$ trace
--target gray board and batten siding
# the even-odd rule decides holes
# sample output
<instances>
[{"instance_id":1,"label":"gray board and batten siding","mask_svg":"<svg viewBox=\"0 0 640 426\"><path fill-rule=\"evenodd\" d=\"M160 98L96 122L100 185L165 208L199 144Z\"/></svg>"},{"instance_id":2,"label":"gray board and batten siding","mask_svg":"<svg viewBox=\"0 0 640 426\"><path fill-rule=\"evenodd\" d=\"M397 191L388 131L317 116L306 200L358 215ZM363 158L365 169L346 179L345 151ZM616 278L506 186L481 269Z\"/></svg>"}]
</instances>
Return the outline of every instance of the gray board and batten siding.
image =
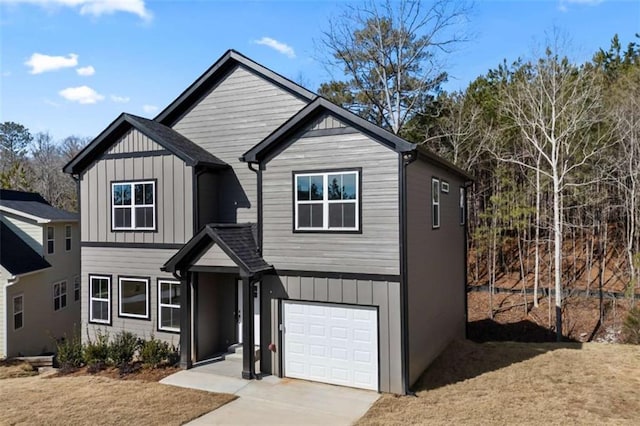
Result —
<instances>
[{"instance_id":1,"label":"gray board and batten siding","mask_svg":"<svg viewBox=\"0 0 640 426\"><path fill-rule=\"evenodd\" d=\"M226 172L221 184L225 191L221 191L218 222L257 222L257 196L256 173L248 169L247 165L239 160L240 156L259 142L306 105L305 101L259 76L242 65L237 65L206 95L174 124L172 128L232 166L234 172Z\"/></svg>"},{"instance_id":2,"label":"gray board and batten siding","mask_svg":"<svg viewBox=\"0 0 640 426\"><path fill-rule=\"evenodd\" d=\"M105 152L108 154L119 154L139 152L158 151L164 150L164 148L142 133L132 128L127 134L122 137L122 139Z\"/></svg>"},{"instance_id":3,"label":"gray board and batten siding","mask_svg":"<svg viewBox=\"0 0 640 426\"><path fill-rule=\"evenodd\" d=\"M427 367L444 349L453 339L463 339L465 335L465 288L466 284L465 269L465 226L460 224L460 213L459 209L460 189L467 179L419 158L407 166L407 257L408 275L407 279L409 374L409 385L413 385ZM432 187L431 182L433 177L449 183L449 193L440 192L440 227L433 230L431 205Z\"/></svg>"},{"instance_id":4,"label":"gray board and batten siding","mask_svg":"<svg viewBox=\"0 0 640 426\"><path fill-rule=\"evenodd\" d=\"M160 271L159 266L164 259L168 259L175 254L176 250L162 249L139 249L116 247L112 248L104 247L83 247L81 251L82 277L81 299L83 308L81 314L81 322L86 329L81 330L82 340L86 341L87 337L94 340L97 330L108 331L111 336L115 333L125 330L147 339L152 335L175 345L179 345L179 333L171 333L158 330L158 279L176 281L171 274ZM143 319L124 317L119 317L118 312L118 277L149 278L149 319ZM89 322L89 275L111 276L111 324L98 324Z\"/></svg>"},{"instance_id":5,"label":"gray board and batten siding","mask_svg":"<svg viewBox=\"0 0 640 426\"><path fill-rule=\"evenodd\" d=\"M284 373L280 370L282 344L279 334L281 300L285 299L353 305L374 306L378 308L379 356L379 385L382 392L404 393L402 378L400 287L399 282L312 277L267 275L262 278L261 291L261 310L262 324L260 342L276 342L277 352L272 352L263 344L261 348L261 371L277 375Z\"/></svg>"},{"instance_id":6,"label":"gray board and batten siding","mask_svg":"<svg viewBox=\"0 0 640 426\"><path fill-rule=\"evenodd\" d=\"M185 165L184 161L165 151L163 155L138 156L119 158L99 158L86 169L81 176L80 195L82 216L81 227L82 242L181 244L189 240L193 234L193 181L192 168ZM156 180L156 230L148 232L132 231L112 231L111 204L111 183L115 181L133 181L136 180ZM119 154L125 153L124 149L129 149L128 153L159 152L155 149L147 150L154 147L155 142L149 140L137 130L132 130L113 146L110 151L117 150ZM136 151L142 148L146 151Z\"/></svg>"},{"instance_id":7,"label":"gray board and batten siding","mask_svg":"<svg viewBox=\"0 0 640 426\"><path fill-rule=\"evenodd\" d=\"M263 258L278 269L393 275L399 275L399 263L398 154L360 132L346 126L335 118L325 115L310 126L265 165L262 174L263 208ZM292 232L294 224L293 211L294 199L293 172L326 171L335 169L360 170L361 218L360 233L318 232ZM318 130L326 130L330 128L348 130L339 134L318 135Z\"/></svg>"}]
</instances>

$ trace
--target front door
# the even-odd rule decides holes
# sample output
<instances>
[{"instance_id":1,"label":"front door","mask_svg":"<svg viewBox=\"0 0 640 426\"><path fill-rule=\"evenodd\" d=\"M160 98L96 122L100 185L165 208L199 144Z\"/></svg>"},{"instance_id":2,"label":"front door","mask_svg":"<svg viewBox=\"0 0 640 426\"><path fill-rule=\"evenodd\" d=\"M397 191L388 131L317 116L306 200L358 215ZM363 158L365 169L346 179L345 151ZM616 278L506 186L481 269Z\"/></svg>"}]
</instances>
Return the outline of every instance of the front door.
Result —
<instances>
[{"instance_id":1,"label":"front door","mask_svg":"<svg viewBox=\"0 0 640 426\"><path fill-rule=\"evenodd\" d=\"M254 341L255 345L260 345L260 284L259 282L255 284L254 301ZM237 329L238 343L242 343L242 326L243 322L242 297L242 280L238 280L237 285L237 304L238 320Z\"/></svg>"}]
</instances>

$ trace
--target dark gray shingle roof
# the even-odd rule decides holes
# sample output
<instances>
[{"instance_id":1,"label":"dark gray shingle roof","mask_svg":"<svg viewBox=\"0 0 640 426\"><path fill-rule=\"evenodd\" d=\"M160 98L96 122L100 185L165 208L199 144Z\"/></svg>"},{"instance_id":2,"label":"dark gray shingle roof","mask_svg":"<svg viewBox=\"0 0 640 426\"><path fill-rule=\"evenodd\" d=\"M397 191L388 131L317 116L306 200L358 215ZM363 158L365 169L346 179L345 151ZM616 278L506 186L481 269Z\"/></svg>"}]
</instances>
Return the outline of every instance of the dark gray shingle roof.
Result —
<instances>
[{"instance_id":1,"label":"dark gray shingle roof","mask_svg":"<svg viewBox=\"0 0 640 426\"><path fill-rule=\"evenodd\" d=\"M0 192L0 207L4 207L46 220L57 221L78 221L78 214L59 209L52 206L39 194L27 192L2 189Z\"/></svg>"},{"instance_id":2,"label":"dark gray shingle roof","mask_svg":"<svg viewBox=\"0 0 640 426\"><path fill-rule=\"evenodd\" d=\"M47 268L51 266L45 259L36 252L5 223L0 221L0 264L10 273L14 275L18 275Z\"/></svg>"},{"instance_id":3,"label":"dark gray shingle roof","mask_svg":"<svg viewBox=\"0 0 640 426\"><path fill-rule=\"evenodd\" d=\"M170 259L163 265L162 270L170 272L187 269L191 264L210 248L212 244L217 244L241 270L250 275L269 270L273 268L259 255L257 244L255 240L253 224L208 224L188 242Z\"/></svg>"}]
</instances>

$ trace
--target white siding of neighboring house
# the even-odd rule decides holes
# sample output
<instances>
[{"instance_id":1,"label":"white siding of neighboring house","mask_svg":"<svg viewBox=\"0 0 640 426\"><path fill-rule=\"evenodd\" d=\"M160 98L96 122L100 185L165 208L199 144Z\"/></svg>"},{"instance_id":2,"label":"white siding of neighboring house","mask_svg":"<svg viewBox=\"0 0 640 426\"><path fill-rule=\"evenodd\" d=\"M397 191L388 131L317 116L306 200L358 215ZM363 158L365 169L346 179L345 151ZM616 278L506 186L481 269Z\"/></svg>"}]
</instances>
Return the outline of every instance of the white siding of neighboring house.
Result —
<instances>
[{"instance_id":1,"label":"white siding of neighboring house","mask_svg":"<svg viewBox=\"0 0 640 426\"><path fill-rule=\"evenodd\" d=\"M5 269L0 266L0 359L3 359L6 355L6 321L7 313L5 295L5 288L7 283L7 279L9 274Z\"/></svg>"},{"instance_id":2,"label":"white siding of neighboring house","mask_svg":"<svg viewBox=\"0 0 640 426\"><path fill-rule=\"evenodd\" d=\"M4 212L0 214L0 220L2 221L28 244L35 251L41 255L43 252L43 238L42 225L32 220Z\"/></svg>"}]
</instances>

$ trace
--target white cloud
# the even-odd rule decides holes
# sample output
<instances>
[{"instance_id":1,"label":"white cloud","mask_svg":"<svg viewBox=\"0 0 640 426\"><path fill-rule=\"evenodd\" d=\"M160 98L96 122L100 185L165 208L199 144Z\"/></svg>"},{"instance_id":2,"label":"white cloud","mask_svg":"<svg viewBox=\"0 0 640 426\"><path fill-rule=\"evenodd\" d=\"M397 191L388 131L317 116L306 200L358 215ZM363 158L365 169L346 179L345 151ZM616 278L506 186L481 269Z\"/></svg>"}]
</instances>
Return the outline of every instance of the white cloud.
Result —
<instances>
[{"instance_id":1,"label":"white cloud","mask_svg":"<svg viewBox=\"0 0 640 426\"><path fill-rule=\"evenodd\" d=\"M60 96L68 100L73 102L77 102L81 104L94 104L104 99L104 96L100 94L93 89L87 86L80 86L78 87L72 87L64 89L59 92Z\"/></svg>"},{"instance_id":2,"label":"white cloud","mask_svg":"<svg viewBox=\"0 0 640 426\"><path fill-rule=\"evenodd\" d=\"M81 76L91 76L95 74L95 69L93 66L89 65L89 66L78 68L76 70L77 74Z\"/></svg>"},{"instance_id":3,"label":"white cloud","mask_svg":"<svg viewBox=\"0 0 640 426\"><path fill-rule=\"evenodd\" d=\"M1 3L12 3L17 4L22 3L38 5L45 8L66 7L77 9L81 15L92 15L97 17L106 14L113 14L119 12L130 13L138 16L144 20L148 21L152 19L153 15L146 7L145 0L0 0Z\"/></svg>"},{"instance_id":4,"label":"white cloud","mask_svg":"<svg viewBox=\"0 0 640 426\"><path fill-rule=\"evenodd\" d=\"M254 43L267 46L285 55L290 58L295 58L296 56L293 48L286 44L269 37L262 37L261 39L253 41Z\"/></svg>"},{"instance_id":5,"label":"white cloud","mask_svg":"<svg viewBox=\"0 0 640 426\"><path fill-rule=\"evenodd\" d=\"M7 77L11 76L11 72L9 71L6 71L2 72L1 76L3 77Z\"/></svg>"},{"instance_id":6,"label":"white cloud","mask_svg":"<svg viewBox=\"0 0 640 426\"><path fill-rule=\"evenodd\" d=\"M559 2L558 9L562 12L567 12L569 9L567 5L569 4L578 5L591 6L595 6L600 4L605 1L603 0L560 0Z\"/></svg>"},{"instance_id":7,"label":"white cloud","mask_svg":"<svg viewBox=\"0 0 640 426\"><path fill-rule=\"evenodd\" d=\"M111 94L110 97L111 101L115 103L128 103L130 100L130 98L125 96L120 96Z\"/></svg>"},{"instance_id":8,"label":"white cloud","mask_svg":"<svg viewBox=\"0 0 640 426\"><path fill-rule=\"evenodd\" d=\"M77 66L78 62L78 55L71 53L66 56L52 56L38 53L34 53L25 63L25 65L31 68L30 73L33 74L37 74Z\"/></svg>"},{"instance_id":9,"label":"white cloud","mask_svg":"<svg viewBox=\"0 0 640 426\"><path fill-rule=\"evenodd\" d=\"M158 109L158 107L154 105L145 104L142 108L144 112L149 114L157 111Z\"/></svg>"}]
</instances>

